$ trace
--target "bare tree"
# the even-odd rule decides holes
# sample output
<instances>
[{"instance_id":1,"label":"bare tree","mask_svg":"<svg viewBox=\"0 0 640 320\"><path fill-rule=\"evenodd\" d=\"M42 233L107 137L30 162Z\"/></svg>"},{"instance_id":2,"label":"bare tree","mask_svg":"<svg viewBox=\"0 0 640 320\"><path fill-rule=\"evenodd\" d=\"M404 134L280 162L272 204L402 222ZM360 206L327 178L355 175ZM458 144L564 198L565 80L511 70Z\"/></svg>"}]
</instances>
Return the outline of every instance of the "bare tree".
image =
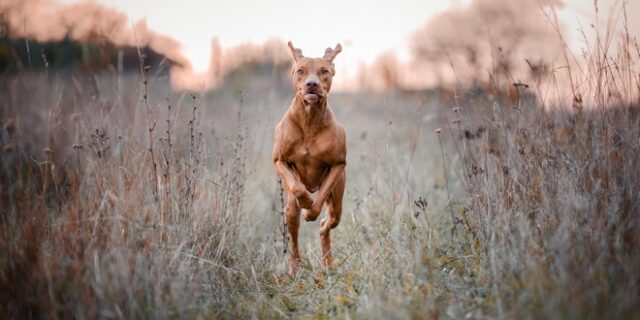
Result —
<instances>
[{"instance_id":1,"label":"bare tree","mask_svg":"<svg viewBox=\"0 0 640 320\"><path fill-rule=\"evenodd\" d=\"M376 79L374 86L378 89L386 91L392 91L397 89L401 86L400 81L400 76L399 63L395 54L388 52L377 57L372 66L371 67L371 72Z\"/></svg>"},{"instance_id":2,"label":"bare tree","mask_svg":"<svg viewBox=\"0 0 640 320\"><path fill-rule=\"evenodd\" d=\"M422 28L414 33L412 39L412 50L416 63L429 64L437 67L443 65L453 65L460 82L479 84L488 80L495 81L502 79L512 81L521 75L514 75L518 68L527 67L524 59L543 61L561 48L561 44L543 11L563 4L558 0L532 0L512 1L490 0L475 0L465 8L445 12L431 20Z\"/></svg>"}]
</instances>

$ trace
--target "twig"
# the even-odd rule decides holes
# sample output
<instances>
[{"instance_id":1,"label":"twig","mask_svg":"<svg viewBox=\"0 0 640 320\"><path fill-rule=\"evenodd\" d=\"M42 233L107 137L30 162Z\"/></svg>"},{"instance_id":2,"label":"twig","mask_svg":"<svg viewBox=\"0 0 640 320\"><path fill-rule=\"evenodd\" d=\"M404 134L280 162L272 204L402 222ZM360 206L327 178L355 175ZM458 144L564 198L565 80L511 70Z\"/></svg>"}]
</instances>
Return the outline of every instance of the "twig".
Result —
<instances>
[{"instance_id":1,"label":"twig","mask_svg":"<svg viewBox=\"0 0 640 320\"><path fill-rule=\"evenodd\" d=\"M212 180L208 179L206 181L211 183L227 191L233 195L237 197L241 196L240 195L234 191Z\"/></svg>"},{"instance_id":2,"label":"twig","mask_svg":"<svg viewBox=\"0 0 640 320\"><path fill-rule=\"evenodd\" d=\"M284 198L283 193L284 195L284 190L282 184L282 180L279 176L278 183L279 181L279 188L281 204L281 209L280 213L282 220L282 222L283 226L281 230L281 234L283 238L284 249L283 250L283 259L285 254L287 254L288 248L288 241L289 239L287 233L287 223L285 214L285 207Z\"/></svg>"},{"instance_id":3,"label":"twig","mask_svg":"<svg viewBox=\"0 0 640 320\"><path fill-rule=\"evenodd\" d=\"M453 238L453 236L455 232L456 226L456 221L455 216L453 210L451 206L451 196L449 188L449 184L446 164L445 160L444 151L440 135L442 129L440 128L439 128L436 130L441 151L443 168L444 171L445 183L447 194L447 206L451 214L452 222L452 227L451 234Z\"/></svg>"},{"instance_id":4,"label":"twig","mask_svg":"<svg viewBox=\"0 0 640 320\"><path fill-rule=\"evenodd\" d=\"M138 43L137 34L135 31L135 26L132 21L133 32L136 44L136 47L139 60L140 73L142 78L144 91L143 95L143 99L145 102L148 123L149 141L149 148L148 150L150 154L152 163L153 177L154 188L153 189L155 202L159 200L158 179L157 168L157 164L155 159L153 137L153 132L155 128L155 122L152 122L151 113L148 95L148 82L145 74L147 67L144 61L144 56L141 51Z\"/></svg>"},{"instance_id":5,"label":"twig","mask_svg":"<svg viewBox=\"0 0 640 320\"><path fill-rule=\"evenodd\" d=\"M240 273L240 271L230 268L220 264L208 259L203 258L190 254L182 252L177 252L180 254L188 258L194 259L203 262L207 263L211 265L216 266L226 271L234 273Z\"/></svg>"}]
</instances>

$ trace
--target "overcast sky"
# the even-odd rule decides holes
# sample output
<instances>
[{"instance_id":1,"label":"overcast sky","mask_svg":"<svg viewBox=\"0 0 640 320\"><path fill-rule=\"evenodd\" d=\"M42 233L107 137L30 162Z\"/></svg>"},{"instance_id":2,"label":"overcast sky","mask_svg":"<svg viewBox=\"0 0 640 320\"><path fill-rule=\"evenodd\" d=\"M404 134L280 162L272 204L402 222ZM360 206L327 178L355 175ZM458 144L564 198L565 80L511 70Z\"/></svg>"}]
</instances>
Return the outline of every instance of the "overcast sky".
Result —
<instances>
[{"instance_id":1,"label":"overcast sky","mask_svg":"<svg viewBox=\"0 0 640 320\"><path fill-rule=\"evenodd\" d=\"M106 5L119 8L135 20L146 18L149 28L173 37L182 43L184 53L197 70L205 70L208 65L212 38L217 36L223 48L246 42L261 43L270 38L279 38L283 40L291 40L309 56L321 56L326 47L341 42L345 48L340 57L341 64L353 66L348 71L355 71L359 62L371 62L380 54L390 50L406 61L410 56L408 48L408 38L412 31L421 27L434 15L445 10L464 7L471 0L401 0L387 1L365 0L325 0L321 1L281 0L264 1L248 0L221 0L202 1L190 0L170 1L148 0L97 0ZM558 14L567 26L570 40L575 47L579 45L577 28L579 20L587 27L593 20L593 0L568 0ZM631 12L640 12L640 0L631 0L629 4ZM615 0L601 0L600 11L605 11ZM637 14L631 17L634 31L640 30Z\"/></svg>"}]
</instances>

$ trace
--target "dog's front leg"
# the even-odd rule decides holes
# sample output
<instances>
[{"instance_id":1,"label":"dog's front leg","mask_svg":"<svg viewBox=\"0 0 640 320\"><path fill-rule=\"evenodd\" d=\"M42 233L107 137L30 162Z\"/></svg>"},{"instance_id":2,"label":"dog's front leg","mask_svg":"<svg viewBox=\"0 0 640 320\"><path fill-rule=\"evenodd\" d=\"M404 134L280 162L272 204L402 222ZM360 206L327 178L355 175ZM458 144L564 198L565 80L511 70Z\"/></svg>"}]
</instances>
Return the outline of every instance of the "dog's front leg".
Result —
<instances>
[{"instance_id":1,"label":"dog's front leg","mask_svg":"<svg viewBox=\"0 0 640 320\"><path fill-rule=\"evenodd\" d=\"M326 178L322 183L317 195L311 206L310 210L303 210L303 215L306 221L315 221L321 213L322 207L333 188L338 178L342 173L346 165L345 163L340 163L342 164L333 165L330 170Z\"/></svg>"},{"instance_id":2,"label":"dog's front leg","mask_svg":"<svg viewBox=\"0 0 640 320\"><path fill-rule=\"evenodd\" d=\"M293 195L297 200L297 204L299 208L307 209L311 209L313 201L313 198L304 185L292 171L286 163L285 161L279 160L275 160L274 165L276 170L284 182L286 190L288 193Z\"/></svg>"}]
</instances>

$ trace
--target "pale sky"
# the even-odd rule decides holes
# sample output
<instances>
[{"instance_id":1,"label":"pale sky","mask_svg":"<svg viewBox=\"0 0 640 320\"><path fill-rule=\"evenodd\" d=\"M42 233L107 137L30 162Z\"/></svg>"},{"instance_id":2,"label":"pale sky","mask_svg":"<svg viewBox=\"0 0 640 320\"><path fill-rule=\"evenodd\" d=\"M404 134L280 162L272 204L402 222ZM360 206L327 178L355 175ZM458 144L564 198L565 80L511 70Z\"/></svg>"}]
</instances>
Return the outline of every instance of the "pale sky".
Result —
<instances>
[{"instance_id":1,"label":"pale sky","mask_svg":"<svg viewBox=\"0 0 640 320\"><path fill-rule=\"evenodd\" d=\"M182 0L178 1L138 0L98 0L108 5L119 8L135 20L145 18L151 29L173 37L183 44L183 52L197 70L203 71L208 67L212 37L217 37L224 48L247 42L261 43L271 38L278 38L286 41L290 40L308 56L321 56L326 48L340 42L345 49L339 57L341 64L357 66L358 61L372 62L378 54L388 51L396 52L402 60L408 58L408 36L410 32L422 26L430 16L447 9L456 4L463 4L468 1L458 0L419 1L411 0L380 1L372 0L334 0L312 1L288 0L259 1L253 0L211 1Z\"/></svg>"},{"instance_id":2,"label":"pale sky","mask_svg":"<svg viewBox=\"0 0 640 320\"><path fill-rule=\"evenodd\" d=\"M467 5L472 0L324 0L320 1L296 0L232 0L212 0L208 1L186 0L175 1L161 0L97 0L107 5L118 8L126 13L134 20L145 18L150 29L170 36L181 42L184 55L190 60L196 70L203 71L208 67L212 38L217 37L223 49L246 42L262 43L271 38L278 38L285 41L290 40L308 56L321 56L325 48L341 42L344 48L343 52L336 61L338 68L350 74L355 73L360 62L370 63L379 55L389 51L397 54L401 61L407 61L410 57L408 45L411 32L421 27L434 15L445 10ZM578 20L586 29L593 20L593 0L566 0L564 8L558 11L558 15L567 27L568 39L572 47L579 47ZM629 12L640 12L640 0L629 0ZM600 0L600 11L604 12L615 0ZM637 14L630 17L633 30L640 30ZM606 12L601 19L606 20Z\"/></svg>"}]
</instances>

